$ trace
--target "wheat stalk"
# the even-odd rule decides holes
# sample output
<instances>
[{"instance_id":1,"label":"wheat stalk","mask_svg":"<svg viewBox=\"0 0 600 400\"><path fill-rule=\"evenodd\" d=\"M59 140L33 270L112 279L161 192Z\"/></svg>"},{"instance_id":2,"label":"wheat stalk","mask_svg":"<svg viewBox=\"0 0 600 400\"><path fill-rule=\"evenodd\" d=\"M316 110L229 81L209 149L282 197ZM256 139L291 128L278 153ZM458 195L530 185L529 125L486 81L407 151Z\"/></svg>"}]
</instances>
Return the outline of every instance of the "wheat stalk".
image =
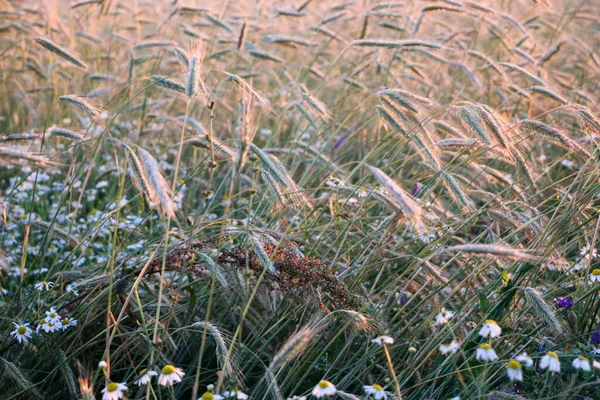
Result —
<instances>
[{"instance_id":1,"label":"wheat stalk","mask_svg":"<svg viewBox=\"0 0 600 400\"><path fill-rule=\"evenodd\" d=\"M361 40L356 40L351 43L351 46L368 47L398 48L411 47L423 47L437 49L441 49L442 45L438 43L419 40L386 40L365 39Z\"/></svg>"},{"instance_id":2,"label":"wheat stalk","mask_svg":"<svg viewBox=\"0 0 600 400\"><path fill-rule=\"evenodd\" d=\"M57 45L53 42L47 39L40 37L35 39L36 42L48 50L75 65L80 68L84 69L88 68L86 64L78 58L68 51Z\"/></svg>"}]
</instances>

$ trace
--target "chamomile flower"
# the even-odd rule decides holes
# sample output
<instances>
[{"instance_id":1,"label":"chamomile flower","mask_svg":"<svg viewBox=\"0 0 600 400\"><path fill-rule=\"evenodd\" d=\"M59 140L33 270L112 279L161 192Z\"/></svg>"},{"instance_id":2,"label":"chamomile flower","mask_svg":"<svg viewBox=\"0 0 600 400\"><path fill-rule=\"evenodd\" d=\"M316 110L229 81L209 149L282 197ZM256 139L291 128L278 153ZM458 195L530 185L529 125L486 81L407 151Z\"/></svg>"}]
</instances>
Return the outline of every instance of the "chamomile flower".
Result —
<instances>
[{"instance_id":1,"label":"chamomile flower","mask_svg":"<svg viewBox=\"0 0 600 400\"><path fill-rule=\"evenodd\" d=\"M45 312L46 316L46 318L45 318L48 322L52 322L56 324L60 323L61 321L61 316L59 315L54 307L51 307L50 310Z\"/></svg>"},{"instance_id":2,"label":"chamomile flower","mask_svg":"<svg viewBox=\"0 0 600 400\"><path fill-rule=\"evenodd\" d=\"M551 351L544 355L541 359L540 364L540 368L545 369L547 369L552 372L556 372L559 373L561 368L560 362L557 353Z\"/></svg>"},{"instance_id":3,"label":"chamomile flower","mask_svg":"<svg viewBox=\"0 0 600 400\"><path fill-rule=\"evenodd\" d=\"M180 368L177 368L172 365L167 365L162 368L159 378L159 384L163 386L170 386L174 384L180 382L185 374Z\"/></svg>"},{"instance_id":4,"label":"chamomile flower","mask_svg":"<svg viewBox=\"0 0 600 400\"><path fill-rule=\"evenodd\" d=\"M520 362L515 359L513 359L508 362L506 366L507 372L508 377L510 381L523 381L523 377L522 370Z\"/></svg>"},{"instance_id":5,"label":"chamomile flower","mask_svg":"<svg viewBox=\"0 0 600 400\"><path fill-rule=\"evenodd\" d=\"M586 244L583 248L580 249L580 255L583 256L588 256L591 252L591 258L596 258L598 255L597 250L591 248L590 244Z\"/></svg>"},{"instance_id":6,"label":"chamomile flower","mask_svg":"<svg viewBox=\"0 0 600 400\"><path fill-rule=\"evenodd\" d=\"M372 386L367 385L363 386L365 393L371 396L376 400L387 399L388 395L389 394L384 391L383 387L377 384L370 385Z\"/></svg>"},{"instance_id":7,"label":"chamomile flower","mask_svg":"<svg viewBox=\"0 0 600 400\"><path fill-rule=\"evenodd\" d=\"M98 363L98 368L102 368L103 369L107 367L108 365L106 361L103 360Z\"/></svg>"},{"instance_id":8,"label":"chamomile flower","mask_svg":"<svg viewBox=\"0 0 600 400\"><path fill-rule=\"evenodd\" d=\"M451 311L447 310L443 307L442 306L441 312L437 314L434 320L434 326L440 326L448 323L450 319L454 317L455 313Z\"/></svg>"},{"instance_id":9,"label":"chamomile flower","mask_svg":"<svg viewBox=\"0 0 600 400\"><path fill-rule=\"evenodd\" d=\"M140 370L139 377L133 382L139 386L150 384L152 377L159 375L156 371L146 369Z\"/></svg>"},{"instance_id":10,"label":"chamomile flower","mask_svg":"<svg viewBox=\"0 0 600 400\"><path fill-rule=\"evenodd\" d=\"M0 294L2 295L6 295L8 294L8 290L0 286Z\"/></svg>"},{"instance_id":11,"label":"chamomile flower","mask_svg":"<svg viewBox=\"0 0 600 400\"><path fill-rule=\"evenodd\" d=\"M13 322L14 327L15 329L9 334L14 338L21 344L26 343L31 339L32 335L32 330L29 326L29 323L17 323Z\"/></svg>"},{"instance_id":12,"label":"chamomile flower","mask_svg":"<svg viewBox=\"0 0 600 400\"><path fill-rule=\"evenodd\" d=\"M600 269L595 269L590 273L589 278L590 282L592 283L600 281Z\"/></svg>"},{"instance_id":13,"label":"chamomile flower","mask_svg":"<svg viewBox=\"0 0 600 400\"><path fill-rule=\"evenodd\" d=\"M239 400L244 400L248 399L248 395L247 395L241 391L237 390L232 390L234 391L227 391L223 393L223 397L228 398L233 398Z\"/></svg>"},{"instance_id":14,"label":"chamomile flower","mask_svg":"<svg viewBox=\"0 0 600 400\"><path fill-rule=\"evenodd\" d=\"M67 292L70 293L75 296L79 296L79 293L76 286L73 284L68 284L65 289L66 289Z\"/></svg>"},{"instance_id":15,"label":"chamomile flower","mask_svg":"<svg viewBox=\"0 0 600 400\"><path fill-rule=\"evenodd\" d=\"M77 326L78 322L77 320L70 318L66 318L62 319L60 327L63 330L65 330L72 326Z\"/></svg>"},{"instance_id":16,"label":"chamomile flower","mask_svg":"<svg viewBox=\"0 0 600 400\"><path fill-rule=\"evenodd\" d=\"M392 344L394 343L394 339L392 337L388 336L380 336L376 338L371 340L372 343L375 343L379 345L388 344Z\"/></svg>"},{"instance_id":17,"label":"chamomile flower","mask_svg":"<svg viewBox=\"0 0 600 400\"><path fill-rule=\"evenodd\" d=\"M340 179L336 177L330 175L326 181L326 185L333 188L334 188L345 185L344 184L344 182Z\"/></svg>"},{"instance_id":18,"label":"chamomile flower","mask_svg":"<svg viewBox=\"0 0 600 400\"><path fill-rule=\"evenodd\" d=\"M56 331L61 328L57 325L56 326L56 322L50 321L46 318L42 318L39 322L38 326L37 326L36 330L38 333L41 329L42 330L47 333L51 333Z\"/></svg>"},{"instance_id":19,"label":"chamomile flower","mask_svg":"<svg viewBox=\"0 0 600 400\"><path fill-rule=\"evenodd\" d=\"M502 332L501 328L498 325L494 320L486 320L485 319L484 324L479 333L480 336L485 338L489 336L490 338L494 338L500 336Z\"/></svg>"},{"instance_id":20,"label":"chamomile flower","mask_svg":"<svg viewBox=\"0 0 600 400\"><path fill-rule=\"evenodd\" d=\"M320 398L326 396L331 396L336 394L337 390L335 386L330 382L326 380L321 380L313 389L311 393L317 398Z\"/></svg>"},{"instance_id":21,"label":"chamomile flower","mask_svg":"<svg viewBox=\"0 0 600 400\"><path fill-rule=\"evenodd\" d=\"M110 382L102 391L103 395L101 400L118 400L124 397L124 392L128 390L128 389L125 383L120 383Z\"/></svg>"},{"instance_id":22,"label":"chamomile flower","mask_svg":"<svg viewBox=\"0 0 600 400\"><path fill-rule=\"evenodd\" d=\"M355 192L355 196L359 198L365 198L368 194L366 190L362 188L358 188Z\"/></svg>"},{"instance_id":23,"label":"chamomile flower","mask_svg":"<svg viewBox=\"0 0 600 400\"><path fill-rule=\"evenodd\" d=\"M40 281L34 284L34 288L39 291L45 291L43 290L50 291L54 284L53 282L44 281Z\"/></svg>"},{"instance_id":24,"label":"chamomile flower","mask_svg":"<svg viewBox=\"0 0 600 400\"><path fill-rule=\"evenodd\" d=\"M579 356L573 360L572 365L575 369L577 369L588 372L592 370L591 369L590 363L588 359L582 356Z\"/></svg>"},{"instance_id":25,"label":"chamomile flower","mask_svg":"<svg viewBox=\"0 0 600 400\"><path fill-rule=\"evenodd\" d=\"M457 352L460 347L460 344L455 340L453 340L450 344L446 345L444 344L440 344L439 349L440 353L444 355L449 354L453 354Z\"/></svg>"},{"instance_id":26,"label":"chamomile flower","mask_svg":"<svg viewBox=\"0 0 600 400\"><path fill-rule=\"evenodd\" d=\"M223 396L216 394L213 393L209 391L207 391L197 400L223 400L224 398Z\"/></svg>"},{"instance_id":27,"label":"chamomile flower","mask_svg":"<svg viewBox=\"0 0 600 400\"><path fill-rule=\"evenodd\" d=\"M533 366L534 363L532 358L528 356L526 352L524 352L521 354L514 358L516 360L527 367L529 367Z\"/></svg>"},{"instance_id":28,"label":"chamomile flower","mask_svg":"<svg viewBox=\"0 0 600 400\"><path fill-rule=\"evenodd\" d=\"M479 346L476 351L476 359L479 361L487 362L488 361L495 361L499 359L495 351L489 343L484 343L480 345Z\"/></svg>"}]
</instances>

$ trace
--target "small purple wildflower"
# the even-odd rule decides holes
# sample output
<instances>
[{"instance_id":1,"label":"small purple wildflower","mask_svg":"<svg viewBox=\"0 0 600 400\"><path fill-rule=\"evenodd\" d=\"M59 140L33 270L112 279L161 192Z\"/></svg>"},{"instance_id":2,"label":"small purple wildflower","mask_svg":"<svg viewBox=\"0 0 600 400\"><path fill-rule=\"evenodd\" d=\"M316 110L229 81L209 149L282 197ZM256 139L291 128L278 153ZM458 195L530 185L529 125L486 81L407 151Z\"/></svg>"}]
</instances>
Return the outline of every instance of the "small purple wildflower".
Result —
<instances>
[{"instance_id":1,"label":"small purple wildflower","mask_svg":"<svg viewBox=\"0 0 600 400\"><path fill-rule=\"evenodd\" d=\"M504 390L508 393L515 394L513 395L517 395L521 392L520 391L518 387L517 384L515 384L511 387L508 387Z\"/></svg>"},{"instance_id":2,"label":"small purple wildflower","mask_svg":"<svg viewBox=\"0 0 600 400\"><path fill-rule=\"evenodd\" d=\"M407 297L406 293L402 293L399 297L398 299L398 303L401 305L405 305L408 301L408 295Z\"/></svg>"},{"instance_id":3,"label":"small purple wildflower","mask_svg":"<svg viewBox=\"0 0 600 400\"><path fill-rule=\"evenodd\" d=\"M573 304L573 300L570 298L558 297L560 298L554 298L553 300L555 304L556 307L560 309L561 308L566 309L570 308Z\"/></svg>"},{"instance_id":4,"label":"small purple wildflower","mask_svg":"<svg viewBox=\"0 0 600 400\"><path fill-rule=\"evenodd\" d=\"M340 137L334 144L332 148L331 152L334 153L345 143L346 139L345 137Z\"/></svg>"},{"instance_id":5,"label":"small purple wildflower","mask_svg":"<svg viewBox=\"0 0 600 400\"><path fill-rule=\"evenodd\" d=\"M597 329L591 334L590 339L590 343L593 345L599 345L600 343L600 330L598 329Z\"/></svg>"},{"instance_id":6,"label":"small purple wildflower","mask_svg":"<svg viewBox=\"0 0 600 400\"><path fill-rule=\"evenodd\" d=\"M424 185L419 182L416 182L411 192L412 196L417 196L423 186Z\"/></svg>"}]
</instances>

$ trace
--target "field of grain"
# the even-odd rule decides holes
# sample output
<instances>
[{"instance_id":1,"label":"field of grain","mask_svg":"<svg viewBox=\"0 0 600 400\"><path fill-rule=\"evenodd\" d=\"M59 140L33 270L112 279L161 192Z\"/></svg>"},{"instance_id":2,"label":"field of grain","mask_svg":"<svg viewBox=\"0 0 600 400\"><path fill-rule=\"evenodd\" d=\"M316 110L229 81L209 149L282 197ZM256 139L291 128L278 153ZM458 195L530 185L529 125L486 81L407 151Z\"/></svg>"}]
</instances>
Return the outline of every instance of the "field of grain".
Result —
<instances>
[{"instance_id":1,"label":"field of grain","mask_svg":"<svg viewBox=\"0 0 600 400\"><path fill-rule=\"evenodd\" d=\"M378 399L599 399L600 395L600 262L596 252L600 225L600 53L600 2L596 0L406 0L397 2L326 0L209 0L0 1L0 399L14 399Z\"/></svg>"}]
</instances>

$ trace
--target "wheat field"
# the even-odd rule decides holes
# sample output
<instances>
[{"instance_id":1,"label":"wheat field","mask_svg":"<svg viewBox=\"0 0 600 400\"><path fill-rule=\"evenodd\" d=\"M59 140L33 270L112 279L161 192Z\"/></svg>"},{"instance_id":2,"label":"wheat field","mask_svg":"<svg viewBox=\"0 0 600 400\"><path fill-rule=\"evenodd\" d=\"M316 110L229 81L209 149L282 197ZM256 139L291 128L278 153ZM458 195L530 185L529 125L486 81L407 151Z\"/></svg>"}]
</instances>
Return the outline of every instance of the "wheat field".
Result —
<instances>
[{"instance_id":1,"label":"wheat field","mask_svg":"<svg viewBox=\"0 0 600 400\"><path fill-rule=\"evenodd\" d=\"M91 0L3 1L0 7L0 399L360 399L599 399L600 395L600 264L596 249L600 225L600 97L600 4L599 0L293 1L237 0Z\"/></svg>"}]
</instances>

